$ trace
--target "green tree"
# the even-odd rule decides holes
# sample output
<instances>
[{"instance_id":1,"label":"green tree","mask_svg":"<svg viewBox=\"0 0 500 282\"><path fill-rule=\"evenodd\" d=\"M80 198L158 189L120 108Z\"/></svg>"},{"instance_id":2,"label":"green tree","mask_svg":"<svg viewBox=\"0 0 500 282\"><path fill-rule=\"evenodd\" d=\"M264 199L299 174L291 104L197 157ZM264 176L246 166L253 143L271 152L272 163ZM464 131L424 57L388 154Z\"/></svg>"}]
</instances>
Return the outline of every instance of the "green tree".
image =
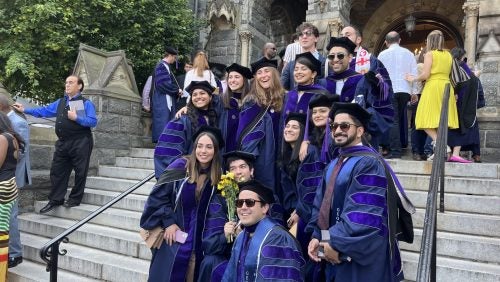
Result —
<instances>
[{"instance_id":1,"label":"green tree","mask_svg":"<svg viewBox=\"0 0 500 282\"><path fill-rule=\"evenodd\" d=\"M184 55L191 50L197 27L197 23L185 0L6 0L0 0L0 81L13 93L47 102L61 96L65 77L71 73L77 57L79 44L82 43L108 51L124 49L128 59L132 62L136 81L142 84L150 73L155 64L162 57L164 47L168 45L177 47Z\"/></svg>"}]
</instances>

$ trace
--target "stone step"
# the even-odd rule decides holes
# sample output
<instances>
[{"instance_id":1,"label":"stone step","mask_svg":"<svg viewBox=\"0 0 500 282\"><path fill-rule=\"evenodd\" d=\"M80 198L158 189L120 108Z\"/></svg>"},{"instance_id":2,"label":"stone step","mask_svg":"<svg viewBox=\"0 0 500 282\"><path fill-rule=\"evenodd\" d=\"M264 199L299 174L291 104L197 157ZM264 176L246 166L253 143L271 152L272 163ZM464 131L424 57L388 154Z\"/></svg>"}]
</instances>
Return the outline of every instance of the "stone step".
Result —
<instances>
[{"instance_id":1,"label":"stone step","mask_svg":"<svg viewBox=\"0 0 500 282\"><path fill-rule=\"evenodd\" d=\"M500 234L500 216L494 215L486 215L447 211L444 213L438 213L437 220L437 230L442 231L465 234L485 236L492 236ZM417 209L415 214L412 216L415 229L416 228L422 228L424 223L425 211L424 209Z\"/></svg>"},{"instance_id":2,"label":"stone step","mask_svg":"<svg viewBox=\"0 0 500 282\"><path fill-rule=\"evenodd\" d=\"M59 268L81 274L86 274L93 278L108 281L147 281L149 265L149 261L130 257L95 249L90 248L71 243L62 243L59 250L67 250L67 254L63 256L59 256ZM22 232L21 237L24 247L23 257L41 263L42 261L39 255L39 251L42 246L48 242L48 238Z\"/></svg>"},{"instance_id":3,"label":"stone step","mask_svg":"<svg viewBox=\"0 0 500 282\"><path fill-rule=\"evenodd\" d=\"M500 281L500 269L499 265L480 262L467 261L448 257L438 256L436 264L436 280L439 282L447 282L451 281L456 282L469 282L473 281L482 282L496 282ZM406 280L412 281L416 281L419 254L418 253L403 251L401 254L403 262L403 267Z\"/></svg>"},{"instance_id":4,"label":"stone step","mask_svg":"<svg viewBox=\"0 0 500 282\"><path fill-rule=\"evenodd\" d=\"M500 196L500 180L491 179L471 178L449 177L445 177L445 192L448 193L467 194L476 195L481 195ZM406 190L410 190L429 191L429 186L430 176L420 175L398 174L398 178Z\"/></svg>"},{"instance_id":5,"label":"stone step","mask_svg":"<svg viewBox=\"0 0 500 282\"><path fill-rule=\"evenodd\" d=\"M445 211L455 211L475 213L483 214L500 215L500 197L494 196L472 195L461 194L445 193ZM416 207L425 208L427 203L427 197L428 193L423 191L411 191L405 191L409 198Z\"/></svg>"},{"instance_id":6,"label":"stone step","mask_svg":"<svg viewBox=\"0 0 500 282\"><path fill-rule=\"evenodd\" d=\"M86 188L82 202L87 204L99 206L103 206L104 205L120 194L121 193L116 192L99 190L95 189L90 189ZM113 207L115 208L134 211L141 212L141 214L144 209L145 203L147 199L146 195L129 194L128 196L114 204Z\"/></svg>"},{"instance_id":7,"label":"stone step","mask_svg":"<svg viewBox=\"0 0 500 282\"><path fill-rule=\"evenodd\" d=\"M437 239L436 250L437 254L442 256L458 258L471 261L479 261L491 263L500 263L500 242L500 238L493 238L481 236L475 236L445 232L437 232ZM400 248L403 250L415 252L419 252L421 247L422 233L422 229L415 229L415 241L411 244L403 242L400 243Z\"/></svg>"},{"instance_id":8,"label":"stone step","mask_svg":"<svg viewBox=\"0 0 500 282\"><path fill-rule=\"evenodd\" d=\"M45 282L50 280L50 273L46 271L46 264L37 263L26 259L24 259L22 263L17 266L13 268L8 268L8 282ZM58 281L85 282L91 282L102 281L81 275L61 269L58 269Z\"/></svg>"},{"instance_id":9,"label":"stone step","mask_svg":"<svg viewBox=\"0 0 500 282\"><path fill-rule=\"evenodd\" d=\"M445 175L447 176L462 177L488 179L486 178L496 179L500 179L500 164L484 163L473 163L469 164L451 163L447 162L445 165ZM432 168L432 162L428 161L392 160L388 160L388 162L393 169L397 174L430 175Z\"/></svg>"},{"instance_id":10,"label":"stone step","mask_svg":"<svg viewBox=\"0 0 500 282\"><path fill-rule=\"evenodd\" d=\"M119 167L138 168L143 169L154 170L154 160L152 159L143 158L123 157L118 157L117 156L115 165Z\"/></svg>"},{"instance_id":11,"label":"stone step","mask_svg":"<svg viewBox=\"0 0 500 282\"><path fill-rule=\"evenodd\" d=\"M154 149L142 148L131 148L129 153L130 157L139 158L147 158L152 159L154 155Z\"/></svg>"},{"instance_id":12,"label":"stone step","mask_svg":"<svg viewBox=\"0 0 500 282\"><path fill-rule=\"evenodd\" d=\"M108 191L118 192L122 192L128 189L137 183L138 183L138 180L134 180L120 179L104 177L95 176L87 177L86 186L87 188L103 190ZM157 180L152 180L147 182L142 186L138 188L134 192L134 194L148 195L154 186Z\"/></svg>"},{"instance_id":13,"label":"stone step","mask_svg":"<svg viewBox=\"0 0 500 282\"><path fill-rule=\"evenodd\" d=\"M141 212L132 211L114 208L110 208L90 221L93 223L110 227L114 227L137 232L139 229ZM100 207L98 206L86 204L80 204L82 205L70 208L66 208L62 206L57 207L43 216L46 218L50 218L54 216L67 219L81 220ZM47 204L47 201L37 201L35 204L35 210L38 211Z\"/></svg>"},{"instance_id":14,"label":"stone step","mask_svg":"<svg viewBox=\"0 0 500 282\"><path fill-rule=\"evenodd\" d=\"M123 179L140 180L145 178L155 171L151 169L145 169L131 168L117 167L100 165L98 169L98 175L102 177L106 177Z\"/></svg>"},{"instance_id":15,"label":"stone step","mask_svg":"<svg viewBox=\"0 0 500 282\"><path fill-rule=\"evenodd\" d=\"M132 257L137 257L149 260L151 257L151 253L142 240L138 232L130 231L88 223L73 232L69 237L69 242L83 245L109 252L113 252ZM19 214L19 229L23 232L51 238L55 237L76 223L78 221L54 217L48 217L43 215L32 213Z\"/></svg>"}]
</instances>

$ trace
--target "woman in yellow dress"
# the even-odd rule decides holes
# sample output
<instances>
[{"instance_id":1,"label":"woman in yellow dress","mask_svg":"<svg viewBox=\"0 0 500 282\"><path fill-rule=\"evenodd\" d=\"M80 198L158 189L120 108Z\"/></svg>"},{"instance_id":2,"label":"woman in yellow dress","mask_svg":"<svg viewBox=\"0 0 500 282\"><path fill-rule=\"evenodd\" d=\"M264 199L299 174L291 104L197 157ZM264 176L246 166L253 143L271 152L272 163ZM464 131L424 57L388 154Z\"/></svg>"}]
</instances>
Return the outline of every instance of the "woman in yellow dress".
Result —
<instances>
[{"instance_id":1,"label":"woman in yellow dress","mask_svg":"<svg viewBox=\"0 0 500 282\"><path fill-rule=\"evenodd\" d=\"M437 130L439 123L445 86L447 83L451 86L449 78L452 66L452 56L448 51L443 49L444 39L442 32L438 30L434 30L427 36L426 45L426 52L424 56L424 64L422 73L416 77L406 74L406 80L410 82L417 81L425 81L425 85L422 91L416 114L415 123L417 129L423 129L433 141L434 146L437 138ZM458 116L455 97L453 87L450 87L450 93L448 109L448 128L455 129L459 127Z\"/></svg>"}]
</instances>

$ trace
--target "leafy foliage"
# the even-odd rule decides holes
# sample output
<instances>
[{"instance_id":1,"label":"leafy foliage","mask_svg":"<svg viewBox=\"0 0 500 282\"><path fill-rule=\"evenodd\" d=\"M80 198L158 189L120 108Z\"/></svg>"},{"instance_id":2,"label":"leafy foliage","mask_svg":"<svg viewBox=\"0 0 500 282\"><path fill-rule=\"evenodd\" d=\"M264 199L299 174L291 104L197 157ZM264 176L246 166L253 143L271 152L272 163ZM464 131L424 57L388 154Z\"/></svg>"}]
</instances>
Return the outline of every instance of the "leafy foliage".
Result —
<instances>
[{"instance_id":1,"label":"leafy foliage","mask_svg":"<svg viewBox=\"0 0 500 282\"><path fill-rule=\"evenodd\" d=\"M186 0L94 0L90 1L78 0L0 0L0 80L13 94L37 99L46 102L62 96L64 78L71 73L77 58L79 44L83 43L104 50L125 50L127 57L132 63L137 82L144 82L158 60L162 57L166 45L177 47L182 54L188 54L192 46L198 23L193 17Z\"/></svg>"}]
</instances>

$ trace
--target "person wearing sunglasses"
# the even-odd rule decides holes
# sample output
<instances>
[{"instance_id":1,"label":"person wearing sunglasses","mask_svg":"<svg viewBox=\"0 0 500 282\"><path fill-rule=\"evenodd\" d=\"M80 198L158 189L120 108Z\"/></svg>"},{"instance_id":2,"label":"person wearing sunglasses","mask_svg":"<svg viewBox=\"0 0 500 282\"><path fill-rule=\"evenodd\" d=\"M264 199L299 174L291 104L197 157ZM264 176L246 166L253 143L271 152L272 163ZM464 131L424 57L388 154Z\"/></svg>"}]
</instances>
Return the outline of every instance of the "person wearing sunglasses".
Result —
<instances>
[{"instance_id":1,"label":"person wearing sunglasses","mask_svg":"<svg viewBox=\"0 0 500 282\"><path fill-rule=\"evenodd\" d=\"M265 43L262 51L263 57L264 57L269 60L271 60L275 58L277 54L277 49L275 44L271 42L267 42L269 43Z\"/></svg>"},{"instance_id":2,"label":"person wearing sunglasses","mask_svg":"<svg viewBox=\"0 0 500 282\"><path fill-rule=\"evenodd\" d=\"M302 24L297 28L297 32L301 49L301 53L305 53L309 52L313 55L315 59L319 60L322 65L325 61L325 57L319 53L316 47L319 37L319 32L316 26L307 22ZM281 78L281 82L284 88L288 90L294 89L296 85L294 80L295 60L288 62L284 67L282 71ZM317 77L319 78L323 77L323 73L320 69L317 73Z\"/></svg>"},{"instance_id":3,"label":"person wearing sunglasses","mask_svg":"<svg viewBox=\"0 0 500 282\"><path fill-rule=\"evenodd\" d=\"M273 190L254 180L238 184L240 191L236 204L238 216L243 227L243 231L237 237L232 250L230 259L222 279L223 282L246 281L303 281L305 261L298 243L292 235L279 224L268 216L270 204L274 202Z\"/></svg>"},{"instance_id":4,"label":"person wearing sunglasses","mask_svg":"<svg viewBox=\"0 0 500 282\"><path fill-rule=\"evenodd\" d=\"M312 232L312 238L308 247L308 255L314 261L320 263L326 277L325 281L372 281L376 282L399 281L403 279L402 266L395 235L395 226L389 226L389 217L393 216L393 201L389 202L386 196L388 192L399 188L401 194L405 195L399 184L397 188L388 184L390 180L386 179L386 170L383 158L371 148L364 145L364 136L371 115L357 103L334 103L330 113L330 126L332 138L337 146L336 157L325 169L324 177L317 189L312 211L312 215L306 230ZM399 183L393 174L392 170L388 170L393 178L394 183Z\"/></svg>"},{"instance_id":5,"label":"person wearing sunglasses","mask_svg":"<svg viewBox=\"0 0 500 282\"><path fill-rule=\"evenodd\" d=\"M385 88L386 84L380 83L374 72L370 71L363 75L349 68L356 46L349 38L345 37L336 38L332 37L327 47L329 51L328 57L330 66L333 72L319 82L332 94L336 94L340 96L340 102L344 102L349 103L354 102L358 103L364 108L372 114L372 121L366 131L371 134L370 144L378 151L379 139L392 127L394 112L391 100L393 90Z\"/></svg>"},{"instance_id":6,"label":"person wearing sunglasses","mask_svg":"<svg viewBox=\"0 0 500 282\"><path fill-rule=\"evenodd\" d=\"M150 231L159 228L164 229L163 238L158 248L152 248L152 258L149 273L149 281L197 281L199 274L200 265L203 260L205 243L202 246L202 239L207 240L209 229L222 230L224 225L208 220L208 212L212 209L210 203L219 203L225 207L225 200L217 191L216 185L221 179L221 165L219 151L225 146L220 129L203 125L192 137L194 148L190 154L173 161L161 175L147 199L140 221L141 228Z\"/></svg>"}]
</instances>

